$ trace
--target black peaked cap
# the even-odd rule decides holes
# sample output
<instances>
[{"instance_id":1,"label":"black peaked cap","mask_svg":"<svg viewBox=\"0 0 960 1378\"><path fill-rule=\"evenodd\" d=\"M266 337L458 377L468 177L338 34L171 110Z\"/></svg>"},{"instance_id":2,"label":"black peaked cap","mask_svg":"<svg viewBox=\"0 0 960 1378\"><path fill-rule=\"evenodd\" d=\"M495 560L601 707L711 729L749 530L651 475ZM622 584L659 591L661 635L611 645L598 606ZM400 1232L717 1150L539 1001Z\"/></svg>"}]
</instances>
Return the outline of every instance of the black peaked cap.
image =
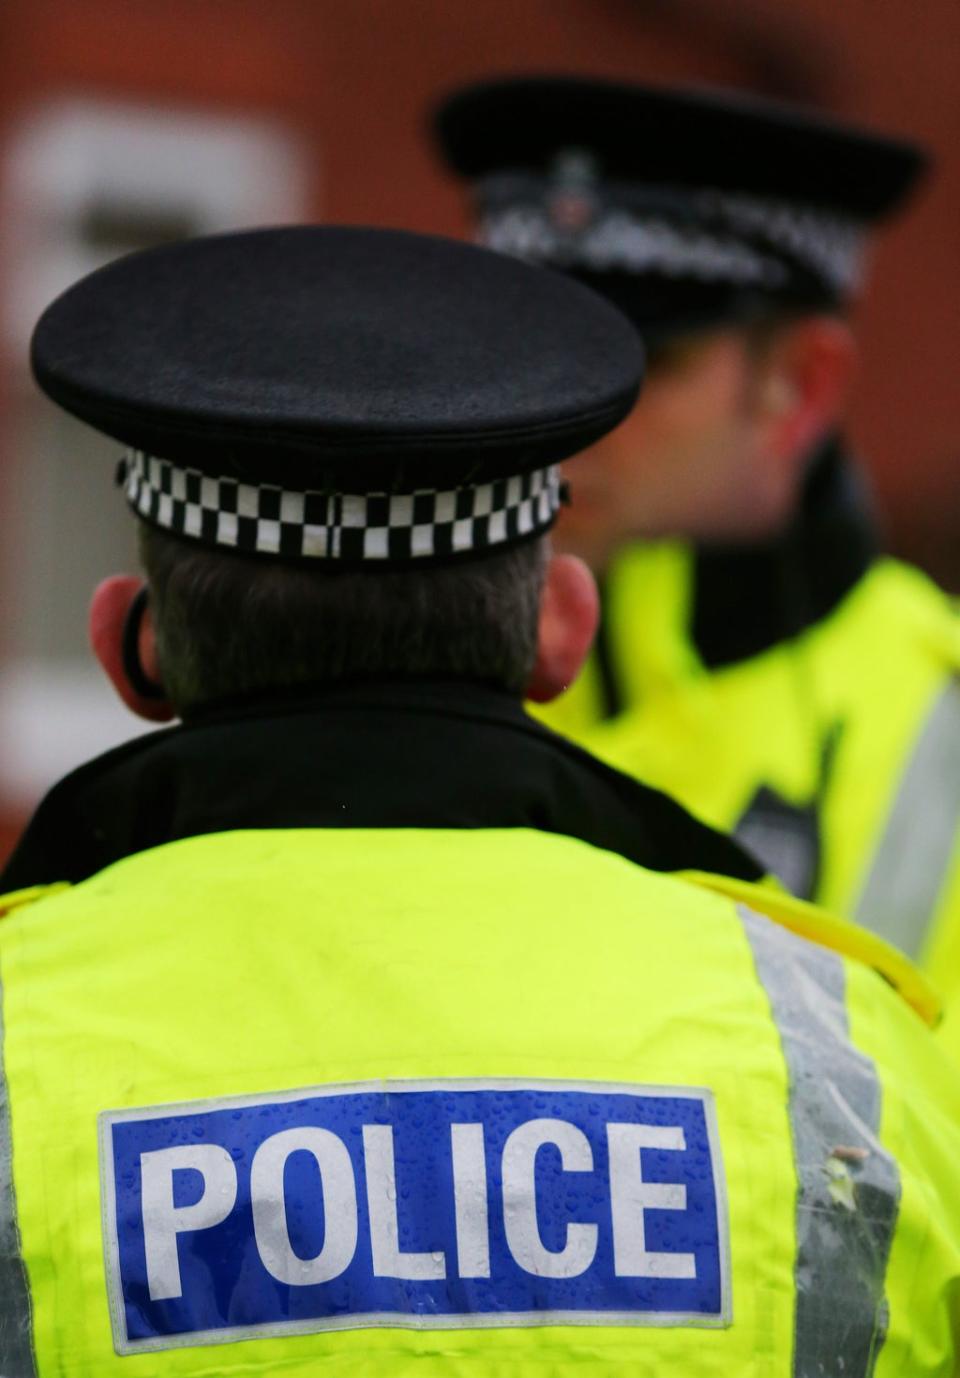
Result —
<instances>
[{"instance_id":1,"label":"black peaked cap","mask_svg":"<svg viewBox=\"0 0 960 1378\"><path fill-rule=\"evenodd\" d=\"M597 158L603 176L624 181L716 188L773 197L837 211L867 222L896 210L928 163L919 147L801 109L730 90L644 86L572 76L518 76L479 82L453 93L434 113L434 131L447 164L463 177L477 178L502 169L545 170L560 150L585 149Z\"/></svg>"},{"instance_id":2,"label":"black peaked cap","mask_svg":"<svg viewBox=\"0 0 960 1378\"><path fill-rule=\"evenodd\" d=\"M456 486L528 472L576 453L611 428L630 410L639 386L643 358L638 336L619 311L576 282L471 245L399 231L340 227L286 227L195 239L131 255L109 264L72 287L47 309L33 334L32 365L41 388L67 411L131 448L213 475L233 474L246 481L350 492L413 491L422 485Z\"/></svg>"}]
</instances>

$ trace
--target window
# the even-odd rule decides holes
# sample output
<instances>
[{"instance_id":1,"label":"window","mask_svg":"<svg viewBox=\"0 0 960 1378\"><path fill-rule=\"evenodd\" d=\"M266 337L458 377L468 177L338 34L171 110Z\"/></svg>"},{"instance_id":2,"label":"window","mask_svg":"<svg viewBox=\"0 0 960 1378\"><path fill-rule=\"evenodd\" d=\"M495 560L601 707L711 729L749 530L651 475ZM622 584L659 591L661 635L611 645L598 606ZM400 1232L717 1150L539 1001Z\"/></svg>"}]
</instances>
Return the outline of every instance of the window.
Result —
<instances>
[{"instance_id":1,"label":"window","mask_svg":"<svg viewBox=\"0 0 960 1378\"><path fill-rule=\"evenodd\" d=\"M275 123L167 109L76 101L45 106L15 126L8 142L3 195L7 245L2 270L0 308L9 372L3 439L2 487L5 537L0 567L4 593L3 670L0 686L0 791L10 803L28 804L65 770L146 726L113 700L86 648L86 604L93 585L107 573L135 570L134 528L111 481L120 446L61 413L38 394L26 371L27 347L32 326L48 302L81 276L125 252L197 234L302 219L307 205L307 163L294 134Z\"/></svg>"}]
</instances>

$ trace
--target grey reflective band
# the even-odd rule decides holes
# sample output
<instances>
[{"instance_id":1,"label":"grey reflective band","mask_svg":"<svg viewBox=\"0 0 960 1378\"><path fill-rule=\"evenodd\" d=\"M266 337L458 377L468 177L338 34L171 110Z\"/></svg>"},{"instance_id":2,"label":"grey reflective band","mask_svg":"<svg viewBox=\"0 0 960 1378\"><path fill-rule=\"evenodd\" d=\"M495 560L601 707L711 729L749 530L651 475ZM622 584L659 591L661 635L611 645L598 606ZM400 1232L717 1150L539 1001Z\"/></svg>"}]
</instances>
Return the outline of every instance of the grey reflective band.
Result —
<instances>
[{"instance_id":1,"label":"grey reflective band","mask_svg":"<svg viewBox=\"0 0 960 1378\"><path fill-rule=\"evenodd\" d=\"M960 685L952 678L937 698L921 730L899 785L855 908L856 921L890 941L913 958L919 954L956 851L960 811Z\"/></svg>"},{"instance_id":2,"label":"grey reflective band","mask_svg":"<svg viewBox=\"0 0 960 1378\"><path fill-rule=\"evenodd\" d=\"M789 1079L789 1115L797 1175L795 1288L796 1295L793 1378L818 1378L842 1374L844 1378L871 1378L887 1330L885 1275L898 1212L900 1185L897 1163L878 1141L882 1089L873 1064L850 1040L845 1003L845 977L842 959L832 952L797 937L741 905L739 911L778 1033Z\"/></svg>"},{"instance_id":3,"label":"grey reflective band","mask_svg":"<svg viewBox=\"0 0 960 1378\"><path fill-rule=\"evenodd\" d=\"M37 1372L33 1348L32 1313L28 1276L22 1255L16 1211L16 1203L12 1166L12 1145L9 1094L5 1073L0 1062L0 1374L5 1378L36 1378ZM0 992L0 1049L3 1045L2 990Z\"/></svg>"},{"instance_id":4,"label":"grey reflective band","mask_svg":"<svg viewBox=\"0 0 960 1378\"><path fill-rule=\"evenodd\" d=\"M124 456L121 477L128 503L143 520L189 539L245 553L296 559L322 559L355 563L404 562L444 559L511 543L550 529L562 504L561 480L557 464L486 483L449 490L420 490L410 493L343 494L283 489L273 485L245 483L231 477L214 477L135 450Z\"/></svg>"},{"instance_id":5,"label":"grey reflective band","mask_svg":"<svg viewBox=\"0 0 960 1378\"><path fill-rule=\"evenodd\" d=\"M583 179L575 183L558 178L497 174L481 181L478 240L487 247L538 263L602 272L651 273L776 291L788 284L799 263L842 297L854 293L862 276L865 235L860 223L818 208L711 188L631 187Z\"/></svg>"}]
</instances>

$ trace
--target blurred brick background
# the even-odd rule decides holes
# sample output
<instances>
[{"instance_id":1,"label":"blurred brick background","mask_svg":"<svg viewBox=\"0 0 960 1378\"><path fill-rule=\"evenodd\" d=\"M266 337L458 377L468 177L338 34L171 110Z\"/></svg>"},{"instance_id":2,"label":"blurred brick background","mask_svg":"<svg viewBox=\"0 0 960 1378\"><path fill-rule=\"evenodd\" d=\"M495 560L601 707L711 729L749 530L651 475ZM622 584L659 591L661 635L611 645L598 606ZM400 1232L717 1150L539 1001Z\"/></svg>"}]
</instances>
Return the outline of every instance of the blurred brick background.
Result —
<instances>
[{"instance_id":1,"label":"blurred brick background","mask_svg":"<svg viewBox=\"0 0 960 1378\"><path fill-rule=\"evenodd\" d=\"M71 508L56 469L46 481L65 509L59 529L20 512L36 498L32 466L52 423L31 394L23 363L27 317L43 303L44 282L58 283L95 254L199 228L297 217L388 224L461 235L467 228L461 191L442 174L424 137L425 111L441 93L464 80L495 72L554 69L660 81L693 80L735 85L813 103L868 124L917 138L933 149L939 165L911 213L878 243L869 292L859 311L865 355L850 428L874 481L890 545L960 589L960 395L954 377L960 318L960 6L956 0L530 0L79 0L5 0L0 12L0 317L0 489L6 534L0 547L0 851L51 774L135 725L83 727L71 722L71 676L82 655L82 633L59 631L82 620L89 569L68 563L97 517ZM153 143L164 158L163 195L147 194ZM129 133L126 159L141 162L127 174L113 151L109 129ZM239 159L241 191L214 175L227 157ZM54 267L30 258L48 238ZM237 120L239 144L223 134L224 122ZM20 694L3 696L4 672ZM108 487L106 467L88 482ZM244 160L243 139L260 151Z\"/></svg>"}]
</instances>

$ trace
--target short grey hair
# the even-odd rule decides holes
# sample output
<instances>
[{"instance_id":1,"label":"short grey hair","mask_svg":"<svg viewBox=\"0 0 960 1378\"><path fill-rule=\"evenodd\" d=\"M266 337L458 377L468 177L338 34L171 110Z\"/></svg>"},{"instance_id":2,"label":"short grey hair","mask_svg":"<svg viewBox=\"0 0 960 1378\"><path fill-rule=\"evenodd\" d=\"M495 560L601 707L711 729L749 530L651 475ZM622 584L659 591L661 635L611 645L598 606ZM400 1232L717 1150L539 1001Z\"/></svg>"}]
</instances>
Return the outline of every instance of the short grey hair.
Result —
<instances>
[{"instance_id":1,"label":"short grey hair","mask_svg":"<svg viewBox=\"0 0 960 1378\"><path fill-rule=\"evenodd\" d=\"M484 682L522 695L535 661L540 601L547 560L547 540L542 537L469 559L421 568L381 570L332 570L327 565L292 564L210 549L141 522L140 551L149 586L165 693L180 714L200 704L294 687L393 677L445 677Z\"/></svg>"}]
</instances>

